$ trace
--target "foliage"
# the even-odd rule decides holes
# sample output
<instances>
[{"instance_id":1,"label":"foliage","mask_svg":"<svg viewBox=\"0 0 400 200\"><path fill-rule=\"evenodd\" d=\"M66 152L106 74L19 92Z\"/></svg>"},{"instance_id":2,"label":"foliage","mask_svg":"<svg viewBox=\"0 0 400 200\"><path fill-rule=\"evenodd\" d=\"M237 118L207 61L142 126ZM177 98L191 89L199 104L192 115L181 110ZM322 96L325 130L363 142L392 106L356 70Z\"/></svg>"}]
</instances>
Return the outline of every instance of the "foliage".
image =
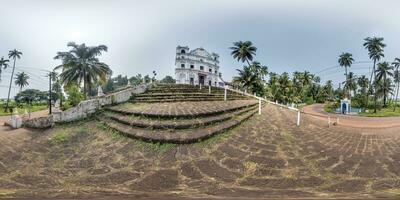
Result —
<instances>
[{"instance_id":1,"label":"foliage","mask_svg":"<svg viewBox=\"0 0 400 200\"><path fill-rule=\"evenodd\" d=\"M84 99L84 95L81 91L79 87L75 85L70 86L67 91L68 99L68 103L72 105L72 106L76 106Z\"/></svg>"},{"instance_id":2,"label":"foliage","mask_svg":"<svg viewBox=\"0 0 400 200\"><path fill-rule=\"evenodd\" d=\"M15 85L19 86L20 88L21 91L22 89L22 88L29 85L28 80L30 77L24 72L20 72L16 74L15 81Z\"/></svg>"},{"instance_id":3,"label":"foliage","mask_svg":"<svg viewBox=\"0 0 400 200\"><path fill-rule=\"evenodd\" d=\"M83 92L85 97L90 94L91 89L93 84L99 82L105 82L108 77L112 74L112 71L107 64L102 62L97 58L103 53L101 52L106 52L108 48L104 45L94 46L86 46L85 43L79 45L73 42L69 42L67 46L72 48L66 52L58 52L54 59L58 59L62 60L62 64L56 67L55 69L62 69L62 73L60 75L60 80L62 84L70 85L72 84L77 85L81 85L83 82Z\"/></svg>"},{"instance_id":4,"label":"foliage","mask_svg":"<svg viewBox=\"0 0 400 200\"><path fill-rule=\"evenodd\" d=\"M43 102L47 101L48 97L48 92L46 91L42 91L35 89L28 89L18 93L14 98L17 104L24 103L31 104L34 102Z\"/></svg>"},{"instance_id":5,"label":"foliage","mask_svg":"<svg viewBox=\"0 0 400 200\"><path fill-rule=\"evenodd\" d=\"M9 61L8 59L4 59L4 58L3 56L0 60L0 81L1 79L2 70L8 68L9 64L8 65Z\"/></svg>"},{"instance_id":6,"label":"foliage","mask_svg":"<svg viewBox=\"0 0 400 200\"><path fill-rule=\"evenodd\" d=\"M162 80L161 78L160 83L172 84L177 82L175 81L177 80L173 79L173 77L166 75L168 76L165 76Z\"/></svg>"},{"instance_id":7,"label":"foliage","mask_svg":"<svg viewBox=\"0 0 400 200\"><path fill-rule=\"evenodd\" d=\"M62 132L55 133L53 137L49 138L49 143L53 145L55 145L64 144L68 142L69 140L68 134L62 131Z\"/></svg>"}]
</instances>

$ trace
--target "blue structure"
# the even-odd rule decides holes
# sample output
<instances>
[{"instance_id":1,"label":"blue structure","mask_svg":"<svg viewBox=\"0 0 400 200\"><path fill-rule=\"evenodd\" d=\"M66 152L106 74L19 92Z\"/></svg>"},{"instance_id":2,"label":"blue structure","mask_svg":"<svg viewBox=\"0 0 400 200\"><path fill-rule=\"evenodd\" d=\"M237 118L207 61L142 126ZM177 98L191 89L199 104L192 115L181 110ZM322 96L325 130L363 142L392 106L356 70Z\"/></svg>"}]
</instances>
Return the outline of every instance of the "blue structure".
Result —
<instances>
[{"instance_id":1,"label":"blue structure","mask_svg":"<svg viewBox=\"0 0 400 200\"><path fill-rule=\"evenodd\" d=\"M351 105L350 100L349 101L346 97L345 99L341 100L340 105L340 110L341 114L346 114L350 113L351 109Z\"/></svg>"}]
</instances>

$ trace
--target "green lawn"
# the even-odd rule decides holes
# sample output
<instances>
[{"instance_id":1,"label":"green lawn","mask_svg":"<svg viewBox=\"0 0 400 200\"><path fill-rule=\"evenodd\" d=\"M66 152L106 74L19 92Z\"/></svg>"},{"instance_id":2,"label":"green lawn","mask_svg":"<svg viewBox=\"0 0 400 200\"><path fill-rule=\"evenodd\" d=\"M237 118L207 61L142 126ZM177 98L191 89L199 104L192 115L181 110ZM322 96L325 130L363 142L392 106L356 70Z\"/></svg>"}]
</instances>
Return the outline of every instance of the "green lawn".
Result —
<instances>
[{"instance_id":1,"label":"green lawn","mask_svg":"<svg viewBox=\"0 0 400 200\"><path fill-rule=\"evenodd\" d=\"M30 110L32 111L30 112L34 112L36 111L48 109L47 105L35 105L33 106L32 106ZM0 105L0 116L1 116L11 115L12 114L8 112L4 112L4 109L2 105ZM28 107L24 106L26 107L18 108L18 112L21 114L23 114L25 112L25 108L28 112L29 111Z\"/></svg>"},{"instance_id":2,"label":"green lawn","mask_svg":"<svg viewBox=\"0 0 400 200\"><path fill-rule=\"evenodd\" d=\"M365 112L359 113L359 116L372 117L385 117L400 116L400 108L398 107L394 113L393 111L393 107L390 107L386 108L382 108L381 110L377 110L377 113L373 113L373 109L370 109L368 113Z\"/></svg>"}]
</instances>

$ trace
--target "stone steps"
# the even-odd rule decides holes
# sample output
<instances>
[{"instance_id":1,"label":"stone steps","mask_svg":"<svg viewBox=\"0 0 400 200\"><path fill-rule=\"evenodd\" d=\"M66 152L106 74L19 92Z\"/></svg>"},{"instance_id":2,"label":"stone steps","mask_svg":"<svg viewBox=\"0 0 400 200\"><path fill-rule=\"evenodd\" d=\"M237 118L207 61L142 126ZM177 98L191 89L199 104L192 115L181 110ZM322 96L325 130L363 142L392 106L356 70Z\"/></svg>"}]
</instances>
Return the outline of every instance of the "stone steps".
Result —
<instances>
[{"instance_id":1,"label":"stone steps","mask_svg":"<svg viewBox=\"0 0 400 200\"><path fill-rule=\"evenodd\" d=\"M136 94L135 97L151 97L168 96L201 96L206 97L215 96L219 97L222 96L223 98L224 94L222 93L210 93L212 94L206 93L197 93L191 92L193 93L152 93ZM242 97L246 97L244 95L236 94L232 94L228 96Z\"/></svg>"},{"instance_id":2,"label":"stone steps","mask_svg":"<svg viewBox=\"0 0 400 200\"><path fill-rule=\"evenodd\" d=\"M105 116L113 120L123 124L141 128L162 129L185 129L203 126L207 126L211 124L222 122L230 119L237 115L240 115L247 112L257 109L257 105L240 109L240 110L215 116L204 117L192 119L170 120L157 120L146 118L135 117L135 118L130 117L130 116L117 113L105 113Z\"/></svg>"},{"instance_id":3,"label":"stone steps","mask_svg":"<svg viewBox=\"0 0 400 200\"><path fill-rule=\"evenodd\" d=\"M169 102L177 102L194 101L222 101L225 99L222 97L220 98L172 98L154 99L136 99L132 100L133 102L142 103L142 102L151 103ZM237 100L240 98L227 98L227 100Z\"/></svg>"},{"instance_id":4,"label":"stone steps","mask_svg":"<svg viewBox=\"0 0 400 200\"><path fill-rule=\"evenodd\" d=\"M125 108L111 107L105 108L105 110L114 112L127 115L131 115L147 117L154 118L173 118L171 119L178 118L194 118L210 116L221 114L227 112L235 111L244 108L252 106L258 105L258 101L250 100L244 100L246 103L237 104L230 106L223 107L209 111L200 111L196 113L189 113L191 112L183 113L162 113L155 111L132 110L130 110Z\"/></svg>"},{"instance_id":5,"label":"stone steps","mask_svg":"<svg viewBox=\"0 0 400 200\"><path fill-rule=\"evenodd\" d=\"M257 112L257 110L252 110L242 114L234 117L228 120L218 123L207 126L197 128L189 129L165 130L157 130L147 129L135 127L121 123L111 119L104 116L97 117L103 122L110 128L117 131L122 134L126 136L131 138L138 139L149 142L160 143L165 143L186 144L198 142L209 138L216 134L223 132L238 125L245 120L249 118Z\"/></svg>"}]
</instances>

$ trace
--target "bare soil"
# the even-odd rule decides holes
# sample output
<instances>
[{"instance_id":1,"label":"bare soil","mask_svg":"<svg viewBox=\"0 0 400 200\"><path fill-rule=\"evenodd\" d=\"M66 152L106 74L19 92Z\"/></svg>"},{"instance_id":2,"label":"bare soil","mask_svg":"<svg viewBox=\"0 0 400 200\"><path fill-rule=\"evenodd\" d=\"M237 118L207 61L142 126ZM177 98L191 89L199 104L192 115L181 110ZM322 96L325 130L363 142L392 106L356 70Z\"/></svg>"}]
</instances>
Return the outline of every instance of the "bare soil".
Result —
<instances>
[{"instance_id":1,"label":"bare soil","mask_svg":"<svg viewBox=\"0 0 400 200\"><path fill-rule=\"evenodd\" d=\"M104 129L98 121L92 119L61 125L45 130L11 129L0 126L0 197L38 199L47 198L70 199L263 199L268 198L301 199L352 198L400 198L400 138L398 134L382 134L378 131L365 134L362 129L338 126L333 126L329 128L318 119L304 115L300 127L295 126L296 113L270 105L263 108L262 115L255 115L241 125L225 133L217 135L203 142L187 145L161 144L151 144L124 137L115 132Z\"/></svg>"}]
</instances>

